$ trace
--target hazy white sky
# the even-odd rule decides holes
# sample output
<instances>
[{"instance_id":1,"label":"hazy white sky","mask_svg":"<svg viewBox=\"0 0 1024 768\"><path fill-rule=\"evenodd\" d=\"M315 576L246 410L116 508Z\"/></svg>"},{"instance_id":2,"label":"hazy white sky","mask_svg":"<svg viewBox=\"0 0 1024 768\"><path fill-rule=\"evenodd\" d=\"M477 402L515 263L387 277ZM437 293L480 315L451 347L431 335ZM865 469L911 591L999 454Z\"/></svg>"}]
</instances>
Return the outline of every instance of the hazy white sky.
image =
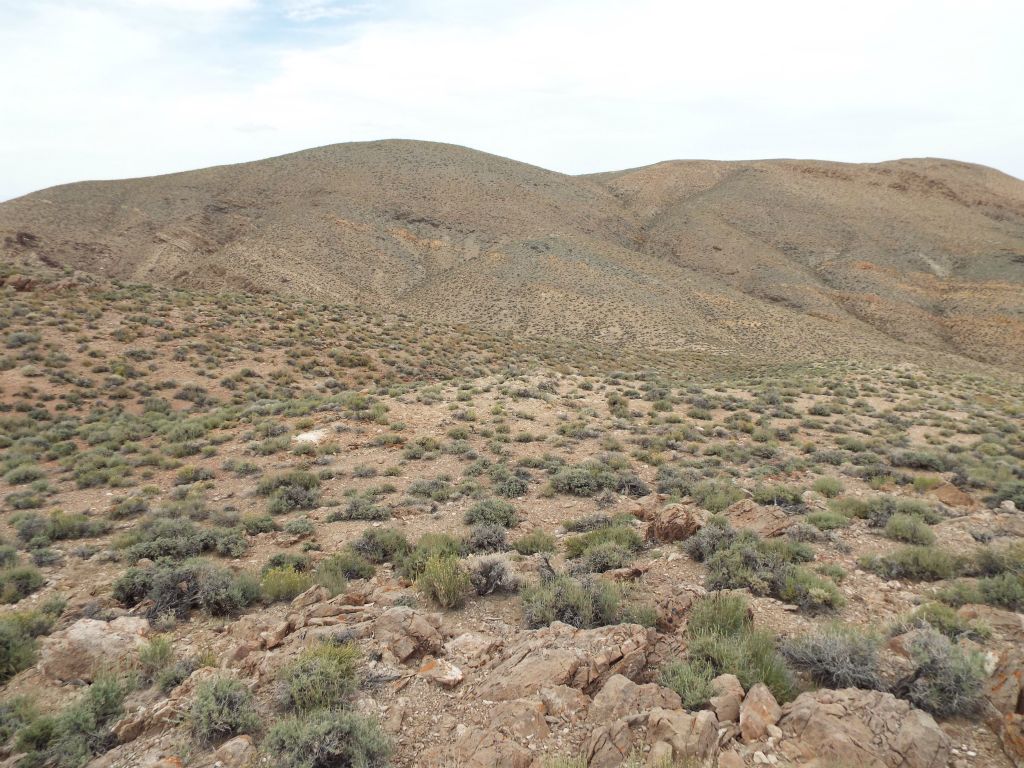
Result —
<instances>
[{"instance_id":1,"label":"hazy white sky","mask_svg":"<svg viewBox=\"0 0 1024 768\"><path fill-rule=\"evenodd\" d=\"M1024 178L1024 0L722 0L695 2L680 0L421 0L0 0L0 199L72 180L146 175L264 157L335 142L400 137L454 142L570 173L617 169L673 158L808 157L862 162L928 154L980 162Z\"/></svg>"}]
</instances>

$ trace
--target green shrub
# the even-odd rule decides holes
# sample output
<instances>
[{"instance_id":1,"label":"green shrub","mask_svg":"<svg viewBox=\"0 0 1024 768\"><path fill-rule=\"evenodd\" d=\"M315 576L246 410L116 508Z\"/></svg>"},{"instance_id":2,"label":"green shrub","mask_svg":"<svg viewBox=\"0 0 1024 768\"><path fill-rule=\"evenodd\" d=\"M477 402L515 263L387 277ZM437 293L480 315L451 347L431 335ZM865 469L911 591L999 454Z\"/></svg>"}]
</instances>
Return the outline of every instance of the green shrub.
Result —
<instances>
[{"instance_id":1,"label":"green shrub","mask_svg":"<svg viewBox=\"0 0 1024 768\"><path fill-rule=\"evenodd\" d=\"M758 486L753 493L753 500L759 504L793 508L801 506L803 502L803 491L797 487L785 485L776 485L774 486Z\"/></svg>"},{"instance_id":2,"label":"green shrub","mask_svg":"<svg viewBox=\"0 0 1024 768\"><path fill-rule=\"evenodd\" d=\"M737 533L731 526L725 518L716 515L711 517L705 526L684 542L683 548L689 556L698 562L703 562L719 551L729 547L737 537Z\"/></svg>"},{"instance_id":3,"label":"green shrub","mask_svg":"<svg viewBox=\"0 0 1024 768\"><path fill-rule=\"evenodd\" d=\"M36 655L36 638L49 632L63 609L63 602L49 602L37 610L9 612L0 616L0 685L21 671L35 663Z\"/></svg>"},{"instance_id":4,"label":"green shrub","mask_svg":"<svg viewBox=\"0 0 1024 768\"><path fill-rule=\"evenodd\" d=\"M589 628L619 623L623 599L622 590L615 584L600 578L586 577L578 579L562 574L523 588L521 594L525 623L529 628L545 627L556 620L580 628Z\"/></svg>"},{"instance_id":5,"label":"green shrub","mask_svg":"<svg viewBox=\"0 0 1024 768\"><path fill-rule=\"evenodd\" d=\"M820 577L803 567L792 567L787 569L781 584L776 591L778 599L794 604L810 612L837 610L845 605L845 600L834 583L830 579Z\"/></svg>"},{"instance_id":6,"label":"green shrub","mask_svg":"<svg viewBox=\"0 0 1024 768\"><path fill-rule=\"evenodd\" d=\"M471 553L493 553L508 549L506 528L501 525L493 523L482 523L473 526L465 539L465 549Z\"/></svg>"},{"instance_id":7,"label":"green shrub","mask_svg":"<svg viewBox=\"0 0 1024 768\"><path fill-rule=\"evenodd\" d=\"M21 763L29 765L44 765L56 768L79 768L110 748L110 727L123 711L123 699L131 688L130 680L109 676L97 677L80 697L57 714L39 718L26 725L17 735L16 744L18 751L27 753Z\"/></svg>"},{"instance_id":8,"label":"green shrub","mask_svg":"<svg viewBox=\"0 0 1024 768\"><path fill-rule=\"evenodd\" d=\"M372 563L381 564L387 562L394 562L403 557L411 550L410 544L401 532L392 528L370 528L363 531L359 538L352 543L352 549L363 556Z\"/></svg>"},{"instance_id":9,"label":"green shrub","mask_svg":"<svg viewBox=\"0 0 1024 768\"><path fill-rule=\"evenodd\" d=\"M523 555L531 555L540 552L554 552L556 543L555 538L541 529L537 529L527 534L512 542L513 549Z\"/></svg>"},{"instance_id":10,"label":"green shrub","mask_svg":"<svg viewBox=\"0 0 1024 768\"><path fill-rule=\"evenodd\" d=\"M40 589L46 581L38 569L32 566L16 566L0 570L0 603L16 603Z\"/></svg>"},{"instance_id":11,"label":"green shrub","mask_svg":"<svg viewBox=\"0 0 1024 768\"><path fill-rule=\"evenodd\" d=\"M462 540L443 533L427 533L422 535L413 548L399 559L396 565L399 572L403 577L413 580L417 579L424 569L428 560L434 557L460 557L464 554Z\"/></svg>"},{"instance_id":12,"label":"green shrub","mask_svg":"<svg viewBox=\"0 0 1024 768\"><path fill-rule=\"evenodd\" d=\"M498 592L516 592L519 588L519 580L509 570L506 561L500 557L492 557L488 558L482 558L475 563L469 573L470 583L479 596L483 596Z\"/></svg>"},{"instance_id":13,"label":"green shrub","mask_svg":"<svg viewBox=\"0 0 1024 768\"><path fill-rule=\"evenodd\" d=\"M570 466L559 468L551 478L551 487L555 492L584 497L591 496L605 490L612 490L633 497L646 496L650 491L644 482L626 467L617 468L604 461L592 461L576 466Z\"/></svg>"},{"instance_id":14,"label":"green shrub","mask_svg":"<svg viewBox=\"0 0 1024 768\"><path fill-rule=\"evenodd\" d=\"M318 563L314 575L314 581L328 588L332 595L338 595L346 589L346 579L367 579L372 577L376 570L373 564L355 551L342 551Z\"/></svg>"},{"instance_id":15,"label":"green shrub","mask_svg":"<svg viewBox=\"0 0 1024 768\"><path fill-rule=\"evenodd\" d=\"M732 636L738 636L752 629L753 625L753 616L748 601L742 595L725 592L711 592L696 603L691 610L686 631L696 634L710 634Z\"/></svg>"},{"instance_id":16,"label":"green shrub","mask_svg":"<svg viewBox=\"0 0 1024 768\"><path fill-rule=\"evenodd\" d=\"M722 512L730 506L743 498L744 494L739 488L732 483L727 481L711 480L698 483L690 489L690 496L703 508L715 514Z\"/></svg>"},{"instance_id":17,"label":"green shrub","mask_svg":"<svg viewBox=\"0 0 1024 768\"><path fill-rule=\"evenodd\" d=\"M978 604L985 604L1017 612L1024 611L1024 577L1011 573L1004 573L996 576L984 577L971 581L957 581L941 589L937 595L940 600L955 606L971 603Z\"/></svg>"},{"instance_id":18,"label":"green shrub","mask_svg":"<svg viewBox=\"0 0 1024 768\"><path fill-rule=\"evenodd\" d=\"M812 486L813 490L827 498L832 498L837 496L844 491L843 483L837 478L825 476L817 478Z\"/></svg>"},{"instance_id":19,"label":"green shrub","mask_svg":"<svg viewBox=\"0 0 1024 768\"><path fill-rule=\"evenodd\" d=\"M890 517L884 528L885 535L889 538L906 543L920 545L932 545L935 541L935 534L921 518L913 515L898 513Z\"/></svg>"},{"instance_id":20,"label":"green shrub","mask_svg":"<svg viewBox=\"0 0 1024 768\"><path fill-rule=\"evenodd\" d=\"M240 523L245 532L249 535L255 535L280 530L280 527L268 513L263 514L253 514L242 517Z\"/></svg>"},{"instance_id":21,"label":"green shrub","mask_svg":"<svg viewBox=\"0 0 1024 768\"><path fill-rule=\"evenodd\" d=\"M313 578L307 573L297 571L293 568L285 566L271 569L264 574L261 581L261 587L264 598L270 602L289 601L308 589L313 584Z\"/></svg>"},{"instance_id":22,"label":"green shrub","mask_svg":"<svg viewBox=\"0 0 1024 768\"><path fill-rule=\"evenodd\" d=\"M860 563L862 567L888 579L904 579L914 581L935 581L949 579L955 576L961 571L963 564L960 559L942 550L925 546L908 546L888 555L863 558Z\"/></svg>"},{"instance_id":23,"label":"green shrub","mask_svg":"<svg viewBox=\"0 0 1024 768\"><path fill-rule=\"evenodd\" d=\"M271 727L261 747L277 768L333 768L337 766L351 766L355 768L385 768L391 751L390 743L374 719L345 710L323 710L306 715L287 717L279 720Z\"/></svg>"},{"instance_id":24,"label":"green shrub","mask_svg":"<svg viewBox=\"0 0 1024 768\"><path fill-rule=\"evenodd\" d=\"M989 629L959 616L957 612L950 607L941 603L931 602L920 606L897 623L893 630L893 634L900 634L915 629L929 627L934 629L953 640L965 637L977 640L986 639L991 633Z\"/></svg>"},{"instance_id":25,"label":"green shrub","mask_svg":"<svg viewBox=\"0 0 1024 768\"><path fill-rule=\"evenodd\" d=\"M595 547L609 543L613 543L631 552L636 552L643 548L643 540L639 533L629 525L614 525L607 527L599 528L586 533L570 537L565 541L566 553L569 558L579 558Z\"/></svg>"},{"instance_id":26,"label":"green shrub","mask_svg":"<svg viewBox=\"0 0 1024 768\"><path fill-rule=\"evenodd\" d=\"M291 471L286 473L264 478L257 485L257 494L270 497L269 512L273 514L281 514L301 509L314 509L318 504L320 479L312 473L301 471Z\"/></svg>"},{"instance_id":27,"label":"green shrub","mask_svg":"<svg viewBox=\"0 0 1024 768\"><path fill-rule=\"evenodd\" d=\"M283 703L289 708L301 712L309 712L320 709L338 707L352 694L358 683L357 672L360 655L358 647L352 643L322 642L312 648L305 650L298 658L283 669L278 678Z\"/></svg>"},{"instance_id":28,"label":"green shrub","mask_svg":"<svg viewBox=\"0 0 1024 768\"><path fill-rule=\"evenodd\" d=\"M349 502L343 510L336 510L331 512L327 519L328 522L346 521L350 520L379 521L389 519L391 515L391 511L374 503L373 497L355 496Z\"/></svg>"},{"instance_id":29,"label":"green shrub","mask_svg":"<svg viewBox=\"0 0 1024 768\"><path fill-rule=\"evenodd\" d=\"M467 511L464 517L464 521L467 525L482 524L495 524L510 528L515 527L519 521L518 516L513 505L508 502L496 499L488 499L477 503Z\"/></svg>"},{"instance_id":30,"label":"green shrub","mask_svg":"<svg viewBox=\"0 0 1024 768\"><path fill-rule=\"evenodd\" d=\"M607 514L597 513L563 522L563 528L566 532L579 533L583 533L614 525L617 521Z\"/></svg>"},{"instance_id":31,"label":"green shrub","mask_svg":"<svg viewBox=\"0 0 1024 768\"><path fill-rule=\"evenodd\" d=\"M715 668L705 659L690 660L684 659L670 662L663 667L658 677L659 684L676 692L682 700L683 708L689 710L699 710L707 707L709 699L715 694L711 682L716 676Z\"/></svg>"},{"instance_id":32,"label":"green shrub","mask_svg":"<svg viewBox=\"0 0 1024 768\"><path fill-rule=\"evenodd\" d=\"M983 690L986 677L980 655L966 652L936 630L920 630L910 641L908 650L916 668L915 673L895 687L894 694L909 701L915 706L939 717L948 717L973 714L981 708L984 700Z\"/></svg>"},{"instance_id":33,"label":"green shrub","mask_svg":"<svg viewBox=\"0 0 1024 768\"><path fill-rule=\"evenodd\" d=\"M139 670L142 680L147 683L153 682L161 671L171 664L174 655L172 639L166 635L158 635L153 637L139 649Z\"/></svg>"},{"instance_id":34,"label":"green shrub","mask_svg":"<svg viewBox=\"0 0 1024 768\"><path fill-rule=\"evenodd\" d=\"M260 727L261 721L254 705L252 695L243 683L232 678L219 678L198 684L188 718L193 737L202 744L209 744L235 735L257 731Z\"/></svg>"},{"instance_id":35,"label":"green shrub","mask_svg":"<svg viewBox=\"0 0 1024 768\"><path fill-rule=\"evenodd\" d=\"M456 555L432 555L425 563L422 571L416 581L417 587L428 597L441 606L448 609L461 607L472 585L468 573Z\"/></svg>"},{"instance_id":36,"label":"green shrub","mask_svg":"<svg viewBox=\"0 0 1024 768\"><path fill-rule=\"evenodd\" d=\"M855 628L838 625L832 625L803 636L791 639L783 643L781 649L784 656L794 668L807 674L816 684L829 688L843 688L852 687L873 690L885 690L885 685L880 673L879 650L882 642L877 636L866 634Z\"/></svg>"},{"instance_id":37,"label":"green shrub","mask_svg":"<svg viewBox=\"0 0 1024 768\"><path fill-rule=\"evenodd\" d=\"M254 602L256 598L245 574L236 576L203 560L190 560L176 565L161 565L150 569L129 568L113 584L113 596L124 605L131 608L147 598L153 602L146 614L151 620L171 612L179 618L187 618L192 609L203 609L216 616L227 615Z\"/></svg>"},{"instance_id":38,"label":"green shrub","mask_svg":"<svg viewBox=\"0 0 1024 768\"><path fill-rule=\"evenodd\" d=\"M805 518L807 522L823 531L833 530L849 526L851 521L847 516L831 510L825 511L824 510L808 514Z\"/></svg>"}]
</instances>

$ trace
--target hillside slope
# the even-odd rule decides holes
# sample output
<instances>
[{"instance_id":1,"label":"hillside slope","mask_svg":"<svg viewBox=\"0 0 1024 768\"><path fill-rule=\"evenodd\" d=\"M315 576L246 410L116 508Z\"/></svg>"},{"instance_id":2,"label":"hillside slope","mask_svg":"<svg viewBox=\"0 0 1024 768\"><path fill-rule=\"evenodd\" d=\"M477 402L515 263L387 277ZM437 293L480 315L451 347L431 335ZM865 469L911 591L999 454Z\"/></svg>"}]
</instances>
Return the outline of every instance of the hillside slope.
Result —
<instances>
[{"instance_id":1,"label":"hillside slope","mask_svg":"<svg viewBox=\"0 0 1024 768\"><path fill-rule=\"evenodd\" d=\"M949 353L1012 368L1024 365L1024 183L984 167L931 159L860 165L788 160L744 162L674 161L622 172L572 177L457 146L407 141L334 145L250 163L127 181L87 182L51 188L0 205L0 233L5 260L34 260L120 279L207 289L233 289L369 304L434 322L569 337L731 358L770 359L887 355L893 358Z\"/></svg>"}]
</instances>

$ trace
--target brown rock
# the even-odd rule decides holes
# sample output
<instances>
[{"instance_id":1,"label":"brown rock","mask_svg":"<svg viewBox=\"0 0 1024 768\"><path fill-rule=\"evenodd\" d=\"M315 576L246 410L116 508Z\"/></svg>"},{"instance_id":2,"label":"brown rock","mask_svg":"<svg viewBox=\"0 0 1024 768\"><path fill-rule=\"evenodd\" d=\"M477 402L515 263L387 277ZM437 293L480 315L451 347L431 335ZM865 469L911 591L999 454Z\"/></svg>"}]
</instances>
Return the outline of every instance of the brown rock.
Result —
<instances>
[{"instance_id":1,"label":"brown rock","mask_svg":"<svg viewBox=\"0 0 1024 768\"><path fill-rule=\"evenodd\" d=\"M777 724L781 716L781 709L768 687L762 683L756 683L746 694L741 704L739 718L740 730L743 740L748 742L760 739L767 735L768 726Z\"/></svg>"},{"instance_id":2,"label":"brown rock","mask_svg":"<svg viewBox=\"0 0 1024 768\"><path fill-rule=\"evenodd\" d=\"M619 768L633 750L635 735L626 720L620 719L604 725L599 725L593 729L582 747L582 753L586 760L588 768Z\"/></svg>"},{"instance_id":3,"label":"brown rock","mask_svg":"<svg viewBox=\"0 0 1024 768\"><path fill-rule=\"evenodd\" d=\"M657 627L661 632L673 633L685 626L688 614L693 605L698 599L707 593L704 589L696 585L676 585L671 593L658 600L655 605L657 613Z\"/></svg>"},{"instance_id":4,"label":"brown rock","mask_svg":"<svg viewBox=\"0 0 1024 768\"><path fill-rule=\"evenodd\" d=\"M930 715L887 693L854 689L822 690L802 694L793 702L786 705L783 716L779 722L784 738L780 745L787 759L794 762L829 761L852 763L863 768L887 768L894 765L903 768L946 768L951 752L949 739Z\"/></svg>"},{"instance_id":5,"label":"brown rock","mask_svg":"<svg viewBox=\"0 0 1024 768\"><path fill-rule=\"evenodd\" d=\"M783 534L795 521L782 510L774 506L767 507L759 505L751 499L743 499L728 507L723 514L734 528L751 530L763 537L772 537Z\"/></svg>"},{"instance_id":6,"label":"brown rock","mask_svg":"<svg viewBox=\"0 0 1024 768\"><path fill-rule=\"evenodd\" d=\"M576 689L563 685L540 688L540 698L545 703L546 713L550 716L559 717L574 720L581 719L586 716L592 701L590 697Z\"/></svg>"},{"instance_id":7,"label":"brown rock","mask_svg":"<svg viewBox=\"0 0 1024 768\"><path fill-rule=\"evenodd\" d=\"M972 507L976 505L975 500L971 496L952 484L947 482L932 489L928 493L929 496L950 507Z\"/></svg>"},{"instance_id":8,"label":"brown rock","mask_svg":"<svg viewBox=\"0 0 1024 768\"><path fill-rule=\"evenodd\" d=\"M114 666L135 655L144 642L149 629L149 623L146 619L124 616L108 622L91 619L80 619L66 629L54 633L43 640L40 655L40 669L46 676L59 681L81 680L91 682L96 672Z\"/></svg>"},{"instance_id":9,"label":"brown rock","mask_svg":"<svg viewBox=\"0 0 1024 768\"><path fill-rule=\"evenodd\" d=\"M257 753L250 736L246 735L240 735L224 743L216 750L214 757L223 764L225 768L247 768L255 763Z\"/></svg>"},{"instance_id":10,"label":"brown rock","mask_svg":"<svg viewBox=\"0 0 1024 768\"><path fill-rule=\"evenodd\" d=\"M685 504L672 504L650 514L648 518L647 538L653 541L668 542L683 541L691 537L706 524L711 514L692 503Z\"/></svg>"},{"instance_id":11,"label":"brown rock","mask_svg":"<svg viewBox=\"0 0 1024 768\"><path fill-rule=\"evenodd\" d=\"M744 691L740 682L734 675L725 674L712 679L711 685L715 695L709 699L710 710L714 711L720 723L731 722L739 722L740 708L744 698Z\"/></svg>"},{"instance_id":12,"label":"brown rock","mask_svg":"<svg viewBox=\"0 0 1024 768\"><path fill-rule=\"evenodd\" d=\"M633 680L641 674L653 647L654 632L638 625L623 624L588 630L581 630L556 622L545 628L521 633L520 639L505 650L501 657L490 665L478 692L481 698L497 701L526 697L533 694L543 686L566 685L585 692L597 691L611 675L620 674Z\"/></svg>"},{"instance_id":13,"label":"brown rock","mask_svg":"<svg viewBox=\"0 0 1024 768\"><path fill-rule=\"evenodd\" d=\"M462 727L456 729L456 738L451 750L452 764L465 768L528 768L533 760L531 752L518 744L512 739L495 730Z\"/></svg>"},{"instance_id":14,"label":"brown rock","mask_svg":"<svg viewBox=\"0 0 1024 768\"><path fill-rule=\"evenodd\" d=\"M468 666L475 667L485 664L500 645L500 640L493 636L482 633L468 632L458 635L444 644L445 655L453 656L466 661Z\"/></svg>"},{"instance_id":15,"label":"brown rock","mask_svg":"<svg viewBox=\"0 0 1024 768\"><path fill-rule=\"evenodd\" d=\"M647 743L651 748L651 754L677 761L690 761L700 766L712 766L718 751L718 722L714 714L706 710L691 714L684 711L655 708L649 712L647 724Z\"/></svg>"},{"instance_id":16,"label":"brown rock","mask_svg":"<svg viewBox=\"0 0 1024 768\"><path fill-rule=\"evenodd\" d=\"M443 643L441 632L441 615L426 613L402 606L397 606L388 609L375 620L372 631L374 637L397 661L405 661L411 657L429 654L436 655L441 651Z\"/></svg>"},{"instance_id":17,"label":"brown rock","mask_svg":"<svg viewBox=\"0 0 1024 768\"><path fill-rule=\"evenodd\" d=\"M313 585L305 591L297 596L292 601L291 606L296 609L306 608L318 603L328 600L331 596L329 591L323 585Z\"/></svg>"},{"instance_id":18,"label":"brown rock","mask_svg":"<svg viewBox=\"0 0 1024 768\"><path fill-rule=\"evenodd\" d=\"M682 705L679 695L672 690L653 683L639 685L621 675L612 675L594 698L589 711L589 718L596 722L607 722L655 708L680 709Z\"/></svg>"},{"instance_id":19,"label":"brown rock","mask_svg":"<svg viewBox=\"0 0 1024 768\"><path fill-rule=\"evenodd\" d=\"M493 714L492 726L518 739L538 742L547 738L550 733L545 717L546 708L542 700L538 698L526 698L499 703L495 708Z\"/></svg>"},{"instance_id":20,"label":"brown rock","mask_svg":"<svg viewBox=\"0 0 1024 768\"><path fill-rule=\"evenodd\" d=\"M417 670L416 674L421 677L437 684L445 688L453 688L461 683L464 678L462 671L455 665L443 659L438 659L427 657L421 667Z\"/></svg>"},{"instance_id":21,"label":"brown rock","mask_svg":"<svg viewBox=\"0 0 1024 768\"><path fill-rule=\"evenodd\" d=\"M721 752L718 758L718 768L744 768L745 764L741 755L733 750L729 750Z\"/></svg>"}]
</instances>

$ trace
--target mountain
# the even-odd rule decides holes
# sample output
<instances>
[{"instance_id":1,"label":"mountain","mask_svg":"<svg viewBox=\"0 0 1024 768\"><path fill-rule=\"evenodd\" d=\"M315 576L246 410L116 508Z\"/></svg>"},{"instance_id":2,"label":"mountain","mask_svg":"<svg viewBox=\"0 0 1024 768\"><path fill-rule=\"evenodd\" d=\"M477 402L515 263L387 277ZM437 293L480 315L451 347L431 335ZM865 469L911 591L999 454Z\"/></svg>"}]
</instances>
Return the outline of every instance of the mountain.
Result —
<instances>
[{"instance_id":1,"label":"mountain","mask_svg":"<svg viewBox=\"0 0 1024 768\"><path fill-rule=\"evenodd\" d=\"M857 356L978 361L1016 369L1024 367L1024 182L989 168L947 160L917 159L871 164L784 160L742 162L672 161L632 170L571 177L463 147L413 141L384 141L327 146L255 162L124 181L85 182L55 187L0 204L0 237L5 261L36 262L126 280L209 290L237 290L351 303L407 314L423 321L540 336L557 336L723 359L788 360Z\"/></svg>"}]
</instances>

